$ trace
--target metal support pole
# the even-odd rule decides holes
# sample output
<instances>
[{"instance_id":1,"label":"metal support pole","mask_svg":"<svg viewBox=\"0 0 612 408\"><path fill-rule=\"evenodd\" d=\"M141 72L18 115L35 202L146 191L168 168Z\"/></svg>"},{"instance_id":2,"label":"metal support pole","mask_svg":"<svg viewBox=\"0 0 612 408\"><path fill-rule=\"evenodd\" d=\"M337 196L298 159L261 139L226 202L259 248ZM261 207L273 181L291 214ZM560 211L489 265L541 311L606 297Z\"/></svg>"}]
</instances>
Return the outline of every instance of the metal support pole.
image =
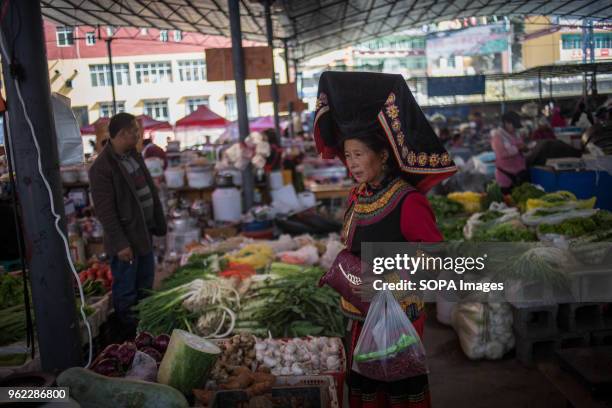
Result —
<instances>
[{"instance_id":1,"label":"metal support pole","mask_svg":"<svg viewBox=\"0 0 612 408\"><path fill-rule=\"evenodd\" d=\"M284 52L284 59L286 74L286 83L291 83L290 73L289 56L288 38L283 38Z\"/></svg>"},{"instance_id":2,"label":"metal support pole","mask_svg":"<svg viewBox=\"0 0 612 408\"><path fill-rule=\"evenodd\" d=\"M3 68L8 106L9 135L15 168L17 188L23 221L38 341L43 371L51 372L82 364L79 324L77 318L72 275L65 243L56 229L56 219L51 209L60 217L59 229L67 236L59 166L59 158L51 106L49 78L40 1L13 1L7 8L6 24L2 24Z\"/></svg>"},{"instance_id":3,"label":"metal support pole","mask_svg":"<svg viewBox=\"0 0 612 408\"><path fill-rule=\"evenodd\" d=\"M301 73L299 72L298 65L298 59L293 59L294 73L296 85L298 93L298 97L301 99L303 98L302 85Z\"/></svg>"},{"instance_id":4,"label":"metal support pole","mask_svg":"<svg viewBox=\"0 0 612 408\"><path fill-rule=\"evenodd\" d=\"M286 74L286 82L287 84L291 83L290 77L289 56L288 39L284 37L283 41L284 47L284 59ZM293 102L289 100L288 105L288 110L289 124L288 131L290 139L293 139L294 135L293 120Z\"/></svg>"},{"instance_id":5,"label":"metal support pole","mask_svg":"<svg viewBox=\"0 0 612 408\"><path fill-rule=\"evenodd\" d=\"M549 97L551 103L553 99L553 86L552 77L550 77L549 80Z\"/></svg>"},{"instance_id":6,"label":"metal support pole","mask_svg":"<svg viewBox=\"0 0 612 408\"><path fill-rule=\"evenodd\" d=\"M112 48L111 46L112 38L107 38L106 41L108 57L110 73L110 77L112 93L112 99L113 115L117 115L117 107L115 87L115 81L114 68L112 60Z\"/></svg>"},{"instance_id":7,"label":"metal support pole","mask_svg":"<svg viewBox=\"0 0 612 408\"><path fill-rule=\"evenodd\" d=\"M506 95L505 78L502 78L502 98L501 111L503 115L506 111L506 104L505 106L506 99Z\"/></svg>"},{"instance_id":8,"label":"metal support pole","mask_svg":"<svg viewBox=\"0 0 612 408\"><path fill-rule=\"evenodd\" d=\"M236 99L238 115L238 123L240 139L243 142L249 134L249 126L245 85L245 75L241 33L240 10L240 0L228 0L228 4L232 45L232 59L236 92ZM254 182L251 164L243 172L242 188L245 207L246 211L252 207L254 198Z\"/></svg>"},{"instance_id":9,"label":"metal support pole","mask_svg":"<svg viewBox=\"0 0 612 408\"><path fill-rule=\"evenodd\" d=\"M272 96L273 101L274 119L275 131L278 141L281 141L280 124L278 109L278 103L279 99L278 90L276 82L276 75L274 67L274 59L272 67L273 68L271 80ZM268 45L274 51L273 36L273 31L271 15L271 0L264 0L265 11L266 33Z\"/></svg>"},{"instance_id":10,"label":"metal support pole","mask_svg":"<svg viewBox=\"0 0 612 408\"><path fill-rule=\"evenodd\" d=\"M543 98L542 93L542 86L541 75L541 71L538 71L538 80L539 98L539 105L540 109L541 109L543 105L542 102Z\"/></svg>"}]
</instances>

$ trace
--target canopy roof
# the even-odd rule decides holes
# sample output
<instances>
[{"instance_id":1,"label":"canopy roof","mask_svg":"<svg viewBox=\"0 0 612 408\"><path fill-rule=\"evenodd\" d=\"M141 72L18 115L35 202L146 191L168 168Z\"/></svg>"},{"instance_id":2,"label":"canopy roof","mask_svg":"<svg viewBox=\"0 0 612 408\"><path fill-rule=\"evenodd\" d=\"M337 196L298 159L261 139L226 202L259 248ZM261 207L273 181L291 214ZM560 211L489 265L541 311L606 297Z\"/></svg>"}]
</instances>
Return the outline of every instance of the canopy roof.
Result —
<instances>
[{"instance_id":1,"label":"canopy roof","mask_svg":"<svg viewBox=\"0 0 612 408\"><path fill-rule=\"evenodd\" d=\"M166 121L159 121L154 119L149 116L145 115L140 115L136 117L138 121L139 120L143 127L144 131L155 131L168 130L172 130L172 126Z\"/></svg>"},{"instance_id":2,"label":"canopy roof","mask_svg":"<svg viewBox=\"0 0 612 408\"><path fill-rule=\"evenodd\" d=\"M376 0L277 0L272 7L274 32L278 47L282 45L281 39L287 39L294 50L293 58L304 59L389 34L412 28L420 28L425 24L468 17L491 16L547 15L581 19L587 17L599 21L612 19L612 0ZM185 31L213 35L230 36L229 14L226 1L216 0L89 0L85 1L63 0L42 0L43 13L47 18L65 25L103 25L144 27ZM263 5L257 0L241 0L241 24L244 38L266 43Z\"/></svg>"},{"instance_id":3,"label":"canopy roof","mask_svg":"<svg viewBox=\"0 0 612 408\"><path fill-rule=\"evenodd\" d=\"M95 128L97 124L102 123L108 123L111 119L107 117L101 117L91 124L81 127L80 130L81 135L95 135L96 133Z\"/></svg>"},{"instance_id":4,"label":"canopy roof","mask_svg":"<svg viewBox=\"0 0 612 408\"><path fill-rule=\"evenodd\" d=\"M178 120L175 125L176 128L218 128L227 126L229 123L226 119L214 112L204 105L200 105L195 111L183 118Z\"/></svg>"}]
</instances>

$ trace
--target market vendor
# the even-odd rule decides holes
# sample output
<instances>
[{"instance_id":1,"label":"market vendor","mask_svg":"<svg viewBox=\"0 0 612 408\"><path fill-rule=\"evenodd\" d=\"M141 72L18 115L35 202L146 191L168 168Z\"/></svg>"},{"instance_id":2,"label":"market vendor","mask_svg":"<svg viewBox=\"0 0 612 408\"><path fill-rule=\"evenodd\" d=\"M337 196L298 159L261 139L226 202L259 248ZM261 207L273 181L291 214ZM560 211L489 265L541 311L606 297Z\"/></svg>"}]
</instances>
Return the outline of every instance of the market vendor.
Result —
<instances>
[{"instance_id":1,"label":"market vendor","mask_svg":"<svg viewBox=\"0 0 612 408\"><path fill-rule=\"evenodd\" d=\"M401 75L325 72L320 78L314 130L316 145L323 158L341 157L358 184L350 193L342 237L343 244L353 255L360 256L361 244L367 242L437 242L443 239L436 225L435 217L424 193L438 183L456 172L456 167L421 111ZM430 400L427 374L391 382L380 382L351 370L348 376L350 408L385 407L430 407ZM348 346L350 360L363 326L364 314L343 298L340 305L342 312L351 318L351 328ZM422 339L425 319L422 302L413 300L400 302L403 309Z\"/></svg>"},{"instance_id":2,"label":"market vendor","mask_svg":"<svg viewBox=\"0 0 612 408\"><path fill-rule=\"evenodd\" d=\"M163 236L166 232L166 221L157 190L143 159L136 149L139 138L139 127L135 117L127 113L119 113L111 118L109 125L110 139L91 167L89 173L92 196L96 215L103 227L105 252L110 257L113 282L112 288L114 309L126 337L134 334L137 322L130 310L144 294L145 290L152 288L155 270L155 265L152 242L152 235Z\"/></svg>"},{"instance_id":3,"label":"market vendor","mask_svg":"<svg viewBox=\"0 0 612 408\"><path fill-rule=\"evenodd\" d=\"M513 186L520 185L522 182L527 181L527 175L526 162L523 153L526 149L525 145L518 133L518 129L522 128L520 117L515 111L510 111L502 115L502 126L491 130L491 146L496 156L495 162L496 166L495 178L503 193L509 194Z\"/></svg>"}]
</instances>

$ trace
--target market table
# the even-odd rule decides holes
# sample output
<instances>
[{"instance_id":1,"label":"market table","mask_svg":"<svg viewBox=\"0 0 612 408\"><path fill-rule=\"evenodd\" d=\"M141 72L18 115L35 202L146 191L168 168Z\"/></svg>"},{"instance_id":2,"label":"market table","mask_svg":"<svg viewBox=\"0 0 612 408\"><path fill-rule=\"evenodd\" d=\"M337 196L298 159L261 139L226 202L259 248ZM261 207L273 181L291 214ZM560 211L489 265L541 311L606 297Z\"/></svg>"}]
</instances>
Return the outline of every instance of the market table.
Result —
<instances>
[{"instance_id":1,"label":"market table","mask_svg":"<svg viewBox=\"0 0 612 408\"><path fill-rule=\"evenodd\" d=\"M352 185L329 184L327 185L312 185L309 189L314 193L317 200L330 199L346 198L353 187Z\"/></svg>"}]
</instances>

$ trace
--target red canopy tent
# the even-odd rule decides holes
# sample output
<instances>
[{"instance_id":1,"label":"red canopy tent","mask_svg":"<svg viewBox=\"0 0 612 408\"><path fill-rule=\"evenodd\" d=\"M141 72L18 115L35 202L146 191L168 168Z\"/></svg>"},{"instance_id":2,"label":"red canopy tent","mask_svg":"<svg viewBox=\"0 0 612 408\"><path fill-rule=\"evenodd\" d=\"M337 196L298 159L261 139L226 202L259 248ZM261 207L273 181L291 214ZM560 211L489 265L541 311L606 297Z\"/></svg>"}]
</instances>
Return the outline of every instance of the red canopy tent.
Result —
<instances>
[{"instance_id":1,"label":"red canopy tent","mask_svg":"<svg viewBox=\"0 0 612 408\"><path fill-rule=\"evenodd\" d=\"M102 123L108 123L111 119L107 117L102 117L98 119L93 123L80 128L81 135L95 135L96 133L95 128L97 124Z\"/></svg>"},{"instance_id":2,"label":"red canopy tent","mask_svg":"<svg viewBox=\"0 0 612 408\"><path fill-rule=\"evenodd\" d=\"M222 128L227 126L230 122L221 116L217 114L204 105L200 105L195 111L183 118L178 120L175 125L176 129L197 128Z\"/></svg>"},{"instance_id":3,"label":"red canopy tent","mask_svg":"<svg viewBox=\"0 0 612 408\"><path fill-rule=\"evenodd\" d=\"M165 130L172 130L172 126L166 121L158 121L146 115L141 115L136 117L142 124L144 131L147 132ZM96 135L95 128L97 124L102 123L108 124L111 118L105 117L101 117L91 124L83 127L80 130L82 135Z\"/></svg>"},{"instance_id":4,"label":"red canopy tent","mask_svg":"<svg viewBox=\"0 0 612 408\"><path fill-rule=\"evenodd\" d=\"M251 131L255 131L259 132L263 131L267 129L274 129L275 127L274 116L265 116L257 118L250 122L249 126ZM280 130L283 131L288 127L288 121L280 121Z\"/></svg>"},{"instance_id":5,"label":"red canopy tent","mask_svg":"<svg viewBox=\"0 0 612 408\"><path fill-rule=\"evenodd\" d=\"M172 126L166 121L159 121L152 118L146 115L140 115L136 117L136 118L142 125L145 132L155 131L168 130L172 131Z\"/></svg>"}]
</instances>

